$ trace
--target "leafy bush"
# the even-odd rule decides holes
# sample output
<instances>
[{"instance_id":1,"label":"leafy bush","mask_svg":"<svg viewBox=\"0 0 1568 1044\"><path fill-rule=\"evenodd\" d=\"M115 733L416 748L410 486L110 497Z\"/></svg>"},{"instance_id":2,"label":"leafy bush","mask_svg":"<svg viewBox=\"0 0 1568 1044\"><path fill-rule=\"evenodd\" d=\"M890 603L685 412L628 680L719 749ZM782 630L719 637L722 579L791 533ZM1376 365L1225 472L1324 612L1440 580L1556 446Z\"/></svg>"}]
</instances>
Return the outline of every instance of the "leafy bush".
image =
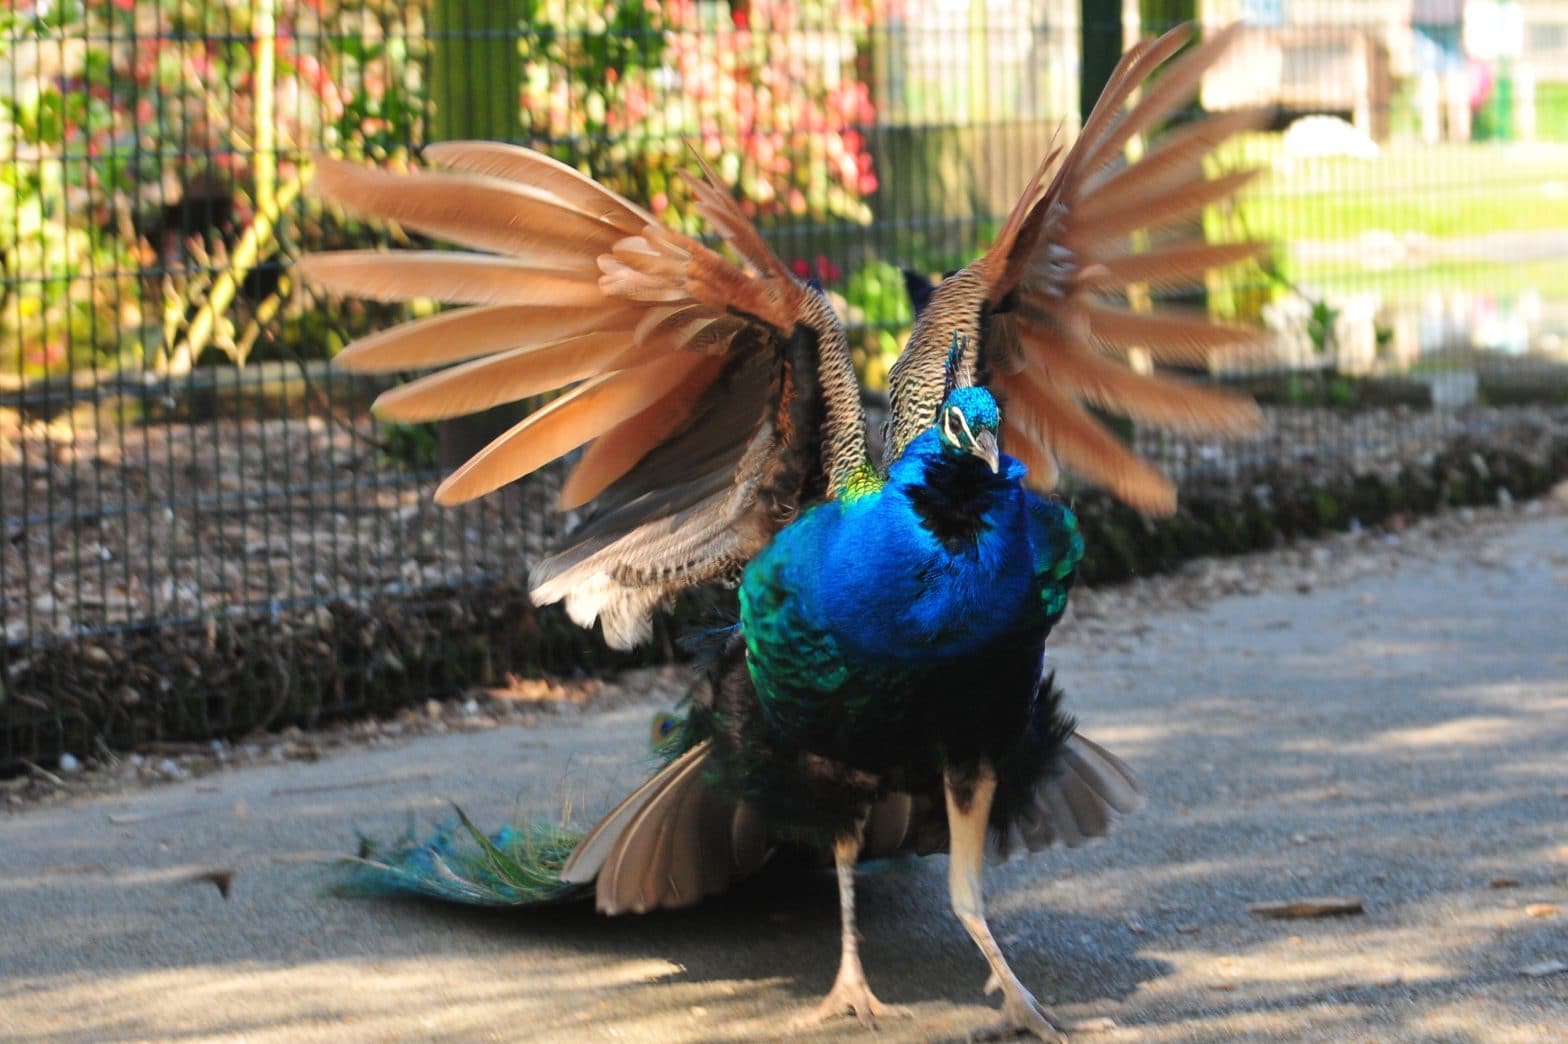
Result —
<instances>
[{"instance_id":1,"label":"leafy bush","mask_svg":"<svg viewBox=\"0 0 1568 1044\"><path fill-rule=\"evenodd\" d=\"M6 276L0 308L0 371L30 378L81 368L150 366L174 373L199 361L245 361L265 330L285 336L301 327L289 309L282 253L364 241L367 233L311 205L290 208L302 182L301 156L317 148L402 164L411 144L426 139L430 112L428 20L435 0L40 0L0 10L0 77L17 88L0 101L0 256ZM692 167L687 141L711 161L751 213L769 221L870 220L866 199L878 186L861 130L873 117L868 91L857 75L860 48L881 0L737 0L730 4L693 0L507 0L520 66L517 126L528 140L592 171L680 226L697 225L676 170ZM350 327L377 320L373 309L342 308L336 320Z\"/></svg>"},{"instance_id":2,"label":"leafy bush","mask_svg":"<svg viewBox=\"0 0 1568 1044\"><path fill-rule=\"evenodd\" d=\"M256 338L258 319L277 307L278 265L263 263L277 251L277 215L259 213L275 200L279 210L298 189L300 152L328 143L350 152L389 154L417 136L423 103L419 62L420 5L376 0L345 6L318 0L275 0L269 17L251 0L54 0L14 5L0 13L0 74L17 89L0 100L0 237L8 299L0 310L0 368L29 378L77 367L167 365L181 343L194 355L215 344L239 361ZM256 76L270 62L271 76Z\"/></svg>"},{"instance_id":3,"label":"leafy bush","mask_svg":"<svg viewBox=\"0 0 1568 1044\"><path fill-rule=\"evenodd\" d=\"M875 118L868 89L856 76L856 61L881 0L741 0L729 5L694 2L531 0L520 41L524 68L521 105L527 135L630 195L647 200L654 213L690 229L697 225L686 206L689 194L674 172L691 167L688 143L714 165L723 182L737 190L749 214L775 218L871 220L865 198L878 188L861 129Z\"/></svg>"}]
</instances>

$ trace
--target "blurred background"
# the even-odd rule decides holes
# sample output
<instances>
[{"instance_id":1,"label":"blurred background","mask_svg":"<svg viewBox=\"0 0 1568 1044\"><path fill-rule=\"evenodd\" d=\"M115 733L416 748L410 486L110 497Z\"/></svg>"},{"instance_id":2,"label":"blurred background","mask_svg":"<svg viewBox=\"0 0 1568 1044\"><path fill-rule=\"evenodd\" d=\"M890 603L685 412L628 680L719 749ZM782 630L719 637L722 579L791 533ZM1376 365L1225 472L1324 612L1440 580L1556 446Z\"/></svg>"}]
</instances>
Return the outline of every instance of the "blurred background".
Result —
<instances>
[{"instance_id":1,"label":"blurred background","mask_svg":"<svg viewBox=\"0 0 1568 1044\"><path fill-rule=\"evenodd\" d=\"M314 297L291 278L290 261L307 250L410 241L399 228L369 227L310 198L308 154L320 150L393 167L415 165L425 141L477 136L531 144L581 168L688 231L700 231L676 172L706 155L797 273L819 279L843 308L866 380L879 384L911 321L900 270L942 274L983 249L1060 126L1071 133L1125 45L1184 19L1248 25L1241 47L1202 84L1202 106L1275 105L1275 124L1217 157L1216 167L1263 167L1237 207L1204 216L1210 238L1270 237L1278 249L1262 264L1216 274L1190 304L1273 330L1273 361L1240 373L1217 359L1205 375L1257 393L1271 420L1264 438L1234 445L1125 432L1182 483L1183 514L1157 527L1084 490L1068 490L1090 530L1089 580L1108 581L1168 566L1194 553L1257 548L1331 528L1400 524L1414 511L1528 497L1568 471L1568 3L1561 0L1209 0L1183 3L1044 0L19 0L0 13L0 775L112 749L191 742L390 709L523 674L598 669L626 662L524 598L525 565L569 522L551 511L556 472L457 510L431 505L434 482L508 417L425 427L376 423L366 408L383 384L331 372L330 358L350 340L403 317L394 307Z\"/></svg>"}]
</instances>

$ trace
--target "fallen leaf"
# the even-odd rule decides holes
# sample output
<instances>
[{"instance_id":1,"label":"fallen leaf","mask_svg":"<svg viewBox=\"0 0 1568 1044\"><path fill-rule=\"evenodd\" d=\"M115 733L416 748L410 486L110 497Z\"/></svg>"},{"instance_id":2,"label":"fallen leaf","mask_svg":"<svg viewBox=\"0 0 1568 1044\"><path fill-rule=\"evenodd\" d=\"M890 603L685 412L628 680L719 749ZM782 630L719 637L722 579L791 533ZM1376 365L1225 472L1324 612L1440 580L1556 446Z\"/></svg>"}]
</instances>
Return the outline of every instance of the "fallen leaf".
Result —
<instances>
[{"instance_id":1,"label":"fallen leaf","mask_svg":"<svg viewBox=\"0 0 1568 1044\"><path fill-rule=\"evenodd\" d=\"M1557 916L1562 912L1560 907L1551 903L1532 903L1525 908L1528 916L1536 918L1544 918Z\"/></svg>"},{"instance_id":2,"label":"fallen leaf","mask_svg":"<svg viewBox=\"0 0 1568 1044\"><path fill-rule=\"evenodd\" d=\"M1363 899L1356 897L1331 897L1313 897L1287 901L1256 903L1248 906L1249 912L1272 918L1291 919L1354 915L1364 913Z\"/></svg>"},{"instance_id":3,"label":"fallen leaf","mask_svg":"<svg viewBox=\"0 0 1568 1044\"><path fill-rule=\"evenodd\" d=\"M1213 982L1208 984L1206 988L1212 991L1223 992L1235 991L1237 984L1230 982Z\"/></svg>"},{"instance_id":4,"label":"fallen leaf","mask_svg":"<svg viewBox=\"0 0 1568 1044\"><path fill-rule=\"evenodd\" d=\"M1510 888L1519 886L1521 882L1519 878L1501 876L1492 878L1489 883L1492 888L1497 889Z\"/></svg>"},{"instance_id":5,"label":"fallen leaf","mask_svg":"<svg viewBox=\"0 0 1568 1044\"><path fill-rule=\"evenodd\" d=\"M1519 970L1521 974L1529 977L1538 978L1568 972L1568 962L1557 959L1552 959L1524 967Z\"/></svg>"},{"instance_id":6,"label":"fallen leaf","mask_svg":"<svg viewBox=\"0 0 1568 1044\"><path fill-rule=\"evenodd\" d=\"M190 882L197 883L205 882L213 884L225 901L230 898L233 879L235 871L229 868L214 868L195 872L185 879Z\"/></svg>"}]
</instances>

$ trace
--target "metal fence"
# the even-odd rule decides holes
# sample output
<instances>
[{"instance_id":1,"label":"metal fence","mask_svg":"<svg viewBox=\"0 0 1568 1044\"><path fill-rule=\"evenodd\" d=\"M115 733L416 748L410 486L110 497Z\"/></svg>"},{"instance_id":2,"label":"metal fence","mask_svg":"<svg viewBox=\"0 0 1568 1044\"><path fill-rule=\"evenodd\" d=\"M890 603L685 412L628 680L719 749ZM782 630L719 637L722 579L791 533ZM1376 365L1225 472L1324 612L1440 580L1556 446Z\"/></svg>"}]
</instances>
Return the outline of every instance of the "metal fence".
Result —
<instances>
[{"instance_id":1,"label":"metal fence","mask_svg":"<svg viewBox=\"0 0 1568 1044\"><path fill-rule=\"evenodd\" d=\"M37 0L0 11L0 770L99 745L197 737L374 709L522 670L604 661L589 639L528 608L520 586L525 564L560 531L548 475L459 510L431 506L433 483L482 431L373 423L366 408L380 386L331 371L328 360L344 342L399 317L388 307L314 299L291 280L288 261L305 250L405 239L320 206L303 190L314 149L400 166L427 140L486 135L549 148L677 223L693 223L677 179L689 143L713 155L782 258L839 296L870 379L884 372L909 321L900 268L944 272L982 248L1060 123L1076 124L1082 41L1116 47L1123 23L1084 24L1068 0L995 0L963 10L924 0L541 3L464 0ZM1276 437L1249 447L1139 439L1189 486L1303 456L1344 469L1424 452L1477 417L1445 408L1548 385L1568 319L1565 85L1552 83L1562 29L1548 5L1526 5L1522 41L1410 25L1407 5L1213 2L1206 20L1253 19L1242 54L1203 87L1211 108L1261 99L1280 105L1279 129L1240 144L1224 162L1261 162L1268 171L1237 212L1209 217L1211 234L1263 233L1285 244L1270 265L1213 282L1208 307L1277 329L1281 363L1250 383L1275 405Z\"/></svg>"}]
</instances>

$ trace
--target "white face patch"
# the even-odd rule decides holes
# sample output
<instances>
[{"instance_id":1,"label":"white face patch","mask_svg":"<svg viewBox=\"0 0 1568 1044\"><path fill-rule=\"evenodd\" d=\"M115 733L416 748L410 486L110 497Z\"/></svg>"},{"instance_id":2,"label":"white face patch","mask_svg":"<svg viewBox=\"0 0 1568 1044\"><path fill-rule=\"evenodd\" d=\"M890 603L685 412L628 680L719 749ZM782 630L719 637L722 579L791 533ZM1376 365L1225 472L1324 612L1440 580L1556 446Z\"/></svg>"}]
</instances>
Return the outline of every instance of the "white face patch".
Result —
<instances>
[{"instance_id":1,"label":"white face patch","mask_svg":"<svg viewBox=\"0 0 1568 1044\"><path fill-rule=\"evenodd\" d=\"M975 445L975 438L962 412L958 407L954 406L944 411L943 422L944 431L950 442L956 446L965 447Z\"/></svg>"}]
</instances>

